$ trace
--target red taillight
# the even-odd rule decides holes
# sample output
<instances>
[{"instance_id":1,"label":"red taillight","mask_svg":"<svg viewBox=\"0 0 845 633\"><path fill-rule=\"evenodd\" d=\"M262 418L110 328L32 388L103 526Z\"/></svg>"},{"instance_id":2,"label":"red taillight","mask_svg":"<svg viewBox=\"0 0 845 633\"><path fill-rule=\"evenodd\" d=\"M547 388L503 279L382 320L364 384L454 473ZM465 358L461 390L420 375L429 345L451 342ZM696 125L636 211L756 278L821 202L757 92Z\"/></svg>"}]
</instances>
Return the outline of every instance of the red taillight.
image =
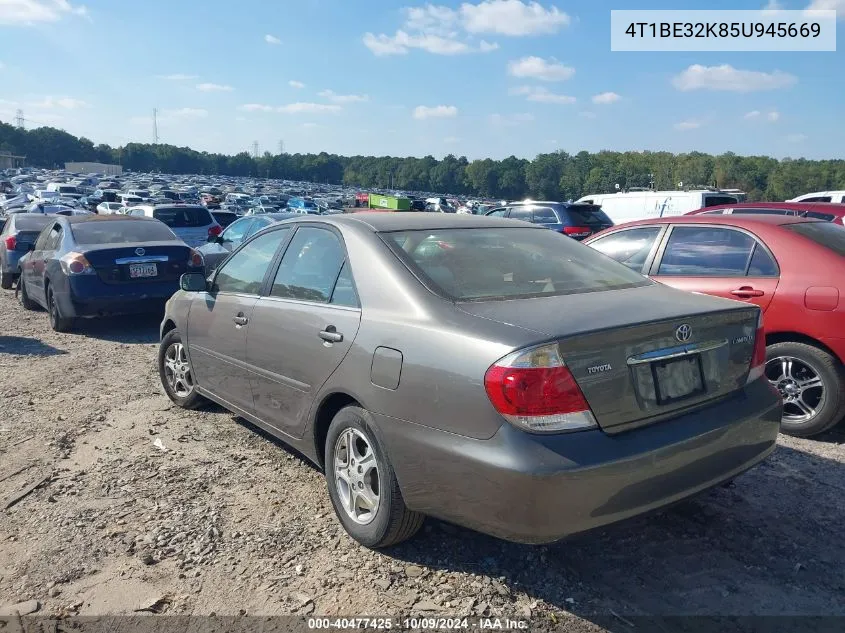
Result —
<instances>
[{"instance_id":1,"label":"red taillight","mask_svg":"<svg viewBox=\"0 0 845 633\"><path fill-rule=\"evenodd\" d=\"M16 247L16 236L9 236L4 239L5 246L8 251L13 251Z\"/></svg>"},{"instance_id":2,"label":"red taillight","mask_svg":"<svg viewBox=\"0 0 845 633\"><path fill-rule=\"evenodd\" d=\"M533 432L554 432L592 428L597 425L583 393L569 370L560 357L556 343L516 352L500 360L487 370L484 381L487 394L494 408L508 421L522 429Z\"/></svg>"},{"instance_id":3,"label":"red taillight","mask_svg":"<svg viewBox=\"0 0 845 633\"><path fill-rule=\"evenodd\" d=\"M765 372L766 354L766 347L765 332L763 322L762 310L759 314L755 336L754 349L749 374L746 382L749 383L763 376Z\"/></svg>"},{"instance_id":4,"label":"red taillight","mask_svg":"<svg viewBox=\"0 0 845 633\"><path fill-rule=\"evenodd\" d=\"M78 274L82 274L85 270L85 266L80 260L75 260L70 262L68 266L71 273Z\"/></svg>"},{"instance_id":5,"label":"red taillight","mask_svg":"<svg viewBox=\"0 0 845 633\"><path fill-rule=\"evenodd\" d=\"M204 260L202 255L198 250L191 249L190 260L191 266L196 267L204 267Z\"/></svg>"},{"instance_id":6,"label":"red taillight","mask_svg":"<svg viewBox=\"0 0 845 633\"><path fill-rule=\"evenodd\" d=\"M563 233L569 236L574 237L584 237L589 236L592 232L591 227L579 226L567 226L563 228Z\"/></svg>"},{"instance_id":7,"label":"red taillight","mask_svg":"<svg viewBox=\"0 0 845 633\"><path fill-rule=\"evenodd\" d=\"M218 236L222 231L222 227L218 225L212 225L208 230L208 235L211 236Z\"/></svg>"}]
</instances>

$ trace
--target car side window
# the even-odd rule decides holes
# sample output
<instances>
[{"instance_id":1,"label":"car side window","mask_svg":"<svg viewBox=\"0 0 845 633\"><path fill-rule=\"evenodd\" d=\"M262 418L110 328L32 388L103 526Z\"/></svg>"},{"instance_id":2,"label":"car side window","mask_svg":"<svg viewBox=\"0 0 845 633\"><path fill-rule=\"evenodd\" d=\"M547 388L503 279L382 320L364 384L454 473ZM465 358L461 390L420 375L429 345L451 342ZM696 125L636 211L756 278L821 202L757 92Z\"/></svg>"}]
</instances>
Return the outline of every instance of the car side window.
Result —
<instances>
[{"instance_id":1,"label":"car side window","mask_svg":"<svg viewBox=\"0 0 845 633\"><path fill-rule=\"evenodd\" d=\"M632 269L637 271L641 271L655 242L661 231L660 227L646 227L620 231L598 239L588 244L593 248Z\"/></svg>"},{"instance_id":2,"label":"car side window","mask_svg":"<svg viewBox=\"0 0 845 633\"><path fill-rule=\"evenodd\" d=\"M266 222L259 219L255 219L250 225L248 231L242 239L246 239L264 228L270 225L270 222Z\"/></svg>"},{"instance_id":3,"label":"car side window","mask_svg":"<svg viewBox=\"0 0 845 633\"><path fill-rule=\"evenodd\" d=\"M560 222L558 217L552 208L544 207L537 207L533 209L532 223L541 224L556 224Z\"/></svg>"},{"instance_id":4,"label":"car side window","mask_svg":"<svg viewBox=\"0 0 845 633\"><path fill-rule=\"evenodd\" d=\"M505 207L501 208L494 209L486 213L485 215L493 217L504 217L507 210Z\"/></svg>"},{"instance_id":5,"label":"car side window","mask_svg":"<svg viewBox=\"0 0 845 633\"><path fill-rule=\"evenodd\" d=\"M531 222L533 218L533 213L531 209L523 208L515 207L517 208L512 208L508 217L514 219L526 221Z\"/></svg>"},{"instance_id":6,"label":"car side window","mask_svg":"<svg viewBox=\"0 0 845 633\"><path fill-rule=\"evenodd\" d=\"M60 243L63 232L61 225L55 224L51 229L48 237L44 245L43 250L48 251L56 250Z\"/></svg>"},{"instance_id":7,"label":"car side window","mask_svg":"<svg viewBox=\"0 0 845 633\"><path fill-rule=\"evenodd\" d=\"M757 242L747 234L733 229L701 226L697 227L676 227L672 231L661 261L657 274L667 276L709 276L730 277L745 276Z\"/></svg>"},{"instance_id":8,"label":"car side window","mask_svg":"<svg viewBox=\"0 0 845 633\"><path fill-rule=\"evenodd\" d=\"M331 297L330 303L334 305L338 305L350 307L359 307L359 301L352 276L351 272L351 268L347 259L343 265L334 287Z\"/></svg>"},{"instance_id":9,"label":"car side window","mask_svg":"<svg viewBox=\"0 0 845 633\"><path fill-rule=\"evenodd\" d=\"M282 259L271 290L270 296L322 303L328 303L345 260L345 253L339 238L329 230L313 227L303 227L296 232Z\"/></svg>"},{"instance_id":10,"label":"car side window","mask_svg":"<svg viewBox=\"0 0 845 633\"><path fill-rule=\"evenodd\" d=\"M754 252L750 261L747 274L750 277L764 277L777 276L779 272L778 266L770 254L761 244L757 243L754 248Z\"/></svg>"},{"instance_id":11,"label":"car side window","mask_svg":"<svg viewBox=\"0 0 845 633\"><path fill-rule=\"evenodd\" d=\"M43 229L36 241L34 248L35 250L40 251L44 250L46 244L49 239L53 229L54 225L49 225Z\"/></svg>"},{"instance_id":12,"label":"car side window","mask_svg":"<svg viewBox=\"0 0 845 633\"><path fill-rule=\"evenodd\" d=\"M278 248L287 236L290 229L283 229L263 235L248 243L238 251L220 268L218 273L215 277L213 291L252 294L259 294L265 277Z\"/></svg>"},{"instance_id":13,"label":"car side window","mask_svg":"<svg viewBox=\"0 0 845 633\"><path fill-rule=\"evenodd\" d=\"M830 203L832 200L831 196L815 196L817 197L803 198L800 202L821 202Z\"/></svg>"},{"instance_id":14,"label":"car side window","mask_svg":"<svg viewBox=\"0 0 845 633\"><path fill-rule=\"evenodd\" d=\"M242 221L237 221L221 233L222 241L235 242L240 242L245 238L249 230L254 223L254 220L246 219Z\"/></svg>"}]
</instances>

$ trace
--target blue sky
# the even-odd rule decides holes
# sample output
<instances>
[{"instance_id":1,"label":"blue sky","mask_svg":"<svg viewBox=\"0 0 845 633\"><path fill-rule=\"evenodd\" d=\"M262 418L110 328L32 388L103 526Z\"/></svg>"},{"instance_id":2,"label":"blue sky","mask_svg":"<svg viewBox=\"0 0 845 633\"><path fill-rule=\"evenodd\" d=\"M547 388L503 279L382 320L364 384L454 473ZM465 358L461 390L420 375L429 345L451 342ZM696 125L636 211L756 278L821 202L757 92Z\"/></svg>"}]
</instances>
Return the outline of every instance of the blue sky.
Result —
<instances>
[{"instance_id":1,"label":"blue sky","mask_svg":"<svg viewBox=\"0 0 845 633\"><path fill-rule=\"evenodd\" d=\"M152 141L152 110L157 107L160 142L230 153L250 149L257 140L262 151L315 152L378 155L465 155L472 158L529 157L546 151L650 150L722 152L836 159L845 147L843 53L630 53L610 52L610 9L761 9L766 0L641 1L563 0L536 3L507 0L426 3L409 0L168 0L0 0L0 120L13 123L16 110L22 108L29 127L41 122L109 144ZM840 28L845 22L845 0L813 0L815 8L839 8ZM811 0L780 0L780 9L806 9Z\"/></svg>"}]
</instances>

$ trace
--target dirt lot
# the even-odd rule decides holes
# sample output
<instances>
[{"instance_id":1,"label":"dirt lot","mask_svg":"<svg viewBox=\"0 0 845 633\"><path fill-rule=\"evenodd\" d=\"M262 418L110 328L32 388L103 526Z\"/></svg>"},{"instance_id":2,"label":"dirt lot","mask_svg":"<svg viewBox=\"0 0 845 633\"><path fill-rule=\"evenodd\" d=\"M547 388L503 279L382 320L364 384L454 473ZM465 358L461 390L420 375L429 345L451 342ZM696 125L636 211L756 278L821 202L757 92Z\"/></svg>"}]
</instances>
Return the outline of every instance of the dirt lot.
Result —
<instances>
[{"instance_id":1,"label":"dirt lot","mask_svg":"<svg viewBox=\"0 0 845 633\"><path fill-rule=\"evenodd\" d=\"M506 543L432 520L416 540L380 554L364 549L345 536L332 514L321 473L219 407L190 413L172 407L161 391L154 364L158 322L154 319L90 323L74 334L56 334L49 330L46 314L23 312L9 291L0 296L0 500L12 498L32 484L44 482L7 510L0 501L0 605L37 599L42 614L123 614L144 608L167 614L369 614L426 613L521 616L566 625L557 630L630 630L627 622L636 615L845 614L845 452L843 426L814 442L783 437L777 454L733 484L655 515L552 546L530 547Z\"/></svg>"}]
</instances>

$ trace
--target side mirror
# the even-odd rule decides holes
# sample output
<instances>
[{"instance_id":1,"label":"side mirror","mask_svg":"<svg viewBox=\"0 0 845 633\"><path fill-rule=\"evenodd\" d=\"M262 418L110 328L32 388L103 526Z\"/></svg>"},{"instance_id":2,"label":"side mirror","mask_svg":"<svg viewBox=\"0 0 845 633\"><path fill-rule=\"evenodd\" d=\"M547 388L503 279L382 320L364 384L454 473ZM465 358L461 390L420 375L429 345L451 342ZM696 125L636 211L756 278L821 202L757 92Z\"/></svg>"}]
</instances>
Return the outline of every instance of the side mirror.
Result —
<instances>
[{"instance_id":1,"label":"side mirror","mask_svg":"<svg viewBox=\"0 0 845 633\"><path fill-rule=\"evenodd\" d=\"M180 289L187 292L204 292L209 288L205 276L200 273L183 273L180 278Z\"/></svg>"},{"instance_id":2,"label":"side mirror","mask_svg":"<svg viewBox=\"0 0 845 633\"><path fill-rule=\"evenodd\" d=\"M34 243L26 243L16 242L14 251L19 252L25 252L23 253L34 251Z\"/></svg>"}]
</instances>

